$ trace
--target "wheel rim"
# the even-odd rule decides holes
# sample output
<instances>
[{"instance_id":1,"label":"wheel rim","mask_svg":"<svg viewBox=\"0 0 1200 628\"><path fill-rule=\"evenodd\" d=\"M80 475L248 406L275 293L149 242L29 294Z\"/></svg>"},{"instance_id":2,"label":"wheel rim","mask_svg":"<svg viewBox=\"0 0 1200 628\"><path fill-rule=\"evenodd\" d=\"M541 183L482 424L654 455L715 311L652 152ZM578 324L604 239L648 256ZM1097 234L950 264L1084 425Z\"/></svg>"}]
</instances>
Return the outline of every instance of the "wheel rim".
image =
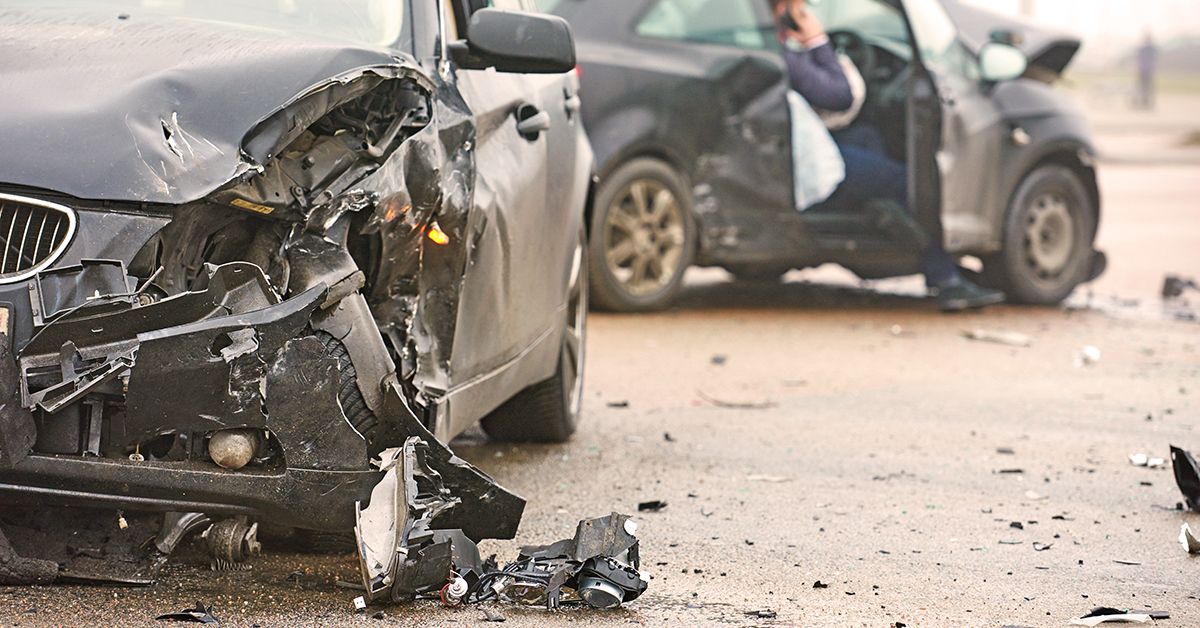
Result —
<instances>
[{"instance_id":1,"label":"wheel rim","mask_svg":"<svg viewBox=\"0 0 1200 628\"><path fill-rule=\"evenodd\" d=\"M681 269L685 245L685 216L674 193L663 183L650 179L639 179L631 183L617 195L608 210L605 223L606 267L608 272L629 294L640 297L652 295L669 287Z\"/></svg>"},{"instance_id":2,"label":"wheel rim","mask_svg":"<svg viewBox=\"0 0 1200 628\"><path fill-rule=\"evenodd\" d=\"M1071 209L1067 200L1060 195L1047 193L1037 197L1031 202L1025 225L1025 244L1026 261L1033 273L1042 280L1049 280L1061 275L1070 263L1075 246L1076 237Z\"/></svg>"},{"instance_id":3,"label":"wheel rim","mask_svg":"<svg viewBox=\"0 0 1200 628\"><path fill-rule=\"evenodd\" d=\"M588 308L588 293L585 245L581 241L576 248L572 263L566 315L567 316L562 358L563 362L566 404L572 416L578 415L581 409L584 379L583 372L586 353L586 332Z\"/></svg>"}]
</instances>

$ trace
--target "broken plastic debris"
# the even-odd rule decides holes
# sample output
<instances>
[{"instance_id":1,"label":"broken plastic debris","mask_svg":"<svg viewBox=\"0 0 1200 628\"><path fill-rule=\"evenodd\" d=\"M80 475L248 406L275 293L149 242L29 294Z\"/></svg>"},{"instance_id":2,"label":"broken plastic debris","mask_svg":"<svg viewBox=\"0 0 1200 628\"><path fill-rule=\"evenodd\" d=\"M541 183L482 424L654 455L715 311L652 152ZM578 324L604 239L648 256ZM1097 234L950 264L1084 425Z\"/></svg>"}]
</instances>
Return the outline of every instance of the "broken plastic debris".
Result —
<instances>
[{"instance_id":1,"label":"broken plastic debris","mask_svg":"<svg viewBox=\"0 0 1200 628\"><path fill-rule=\"evenodd\" d=\"M354 608L358 612L362 612L366 610L367 606L366 599L362 596L357 596L353 601Z\"/></svg>"},{"instance_id":2,"label":"broken plastic debris","mask_svg":"<svg viewBox=\"0 0 1200 628\"><path fill-rule=\"evenodd\" d=\"M1101 360L1102 354L1100 348L1093 346L1084 346L1076 356L1075 363L1077 367L1089 367L1098 364Z\"/></svg>"},{"instance_id":3,"label":"broken plastic debris","mask_svg":"<svg viewBox=\"0 0 1200 628\"><path fill-rule=\"evenodd\" d=\"M773 401L753 402L734 402L717 399L698 391L697 394L702 400L718 408L725 409L754 410L763 410L775 408L777 404Z\"/></svg>"},{"instance_id":4,"label":"broken plastic debris","mask_svg":"<svg viewBox=\"0 0 1200 628\"><path fill-rule=\"evenodd\" d=\"M212 613L212 607L203 605L203 603L197 602L195 608L185 609L179 612L163 614L155 618L159 621L186 622L208 624L219 624L218 620Z\"/></svg>"},{"instance_id":5,"label":"broken plastic debris","mask_svg":"<svg viewBox=\"0 0 1200 628\"><path fill-rule=\"evenodd\" d=\"M1200 290L1200 287L1195 280L1173 275L1168 275L1164 280L1163 288L1161 292L1163 299L1173 299L1181 297L1188 290Z\"/></svg>"},{"instance_id":6,"label":"broken plastic debris","mask_svg":"<svg viewBox=\"0 0 1200 628\"><path fill-rule=\"evenodd\" d=\"M762 609L753 611L745 612L744 615L748 617L760 619L777 619L777 612L770 609Z\"/></svg>"},{"instance_id":7,"label":"broken plastic debris","mask_svg":"<svg viewBox=\"0 0 1200 628\"><path fill-rule=\"evenodd\" d=\"M979 329L962 332L964 337L971 340L1015 347L1027 348L1032 346L1034 340L1029 336L1016 332L996 331Z\"/></svg>"},{"instance_id":8,"label":"broken plastic debris","mask_svg":"<svg viewBox=\"0 0 1200 628\"><path fill-rule=\"evenodd\" d=\"M1150 614L1131 613L1127 610L1101 607L1094 609L1088 614L1071 621L1071 625L1088 626L1093 627L1105 623L1147 623L1153 620Z\"/></svg>"},{"instance_id":9,"label":"broken plastic debris","mask_svg":"<svg viewBox=\"0 0 1200 628\"><path fill-rule=\"evenodd\" d=\"M485 622L500 623L507 621L505 617L497 611L487 607L483 607L484 619Z\"/></svg>"},{"instance_id":10,"label":"broken plastic debris","mask_svg":"<svg viewBox=\"0 0 1200 628\"><path fill-rule=\"evenodd\" d=\"M1187 523L1183 523L1181 528L1179 540L1184 549L1190 554L1200 554L1200 541Z\"/></svg>"},{"instance_id":11,"label":"broken plastic debris","mask_svg":"<svg viewBox=\"0 0 1200 628\"><path fill-rule=\"evenodd\" d=\"M1152 458L1143 453L1136 453L1129 456L1130 463L1135 467L1156 468L1163 467L1166 463L1165 459L1159 458Z\"/></svg>"},{"instance_id":12,"label":"broken plastic debris","mask_svg":"<svg viewBox=\"0 0 1200 628\"><path fill-rule=\"evenodd\" d=\"M667 502L659 500L652 501L642 502L638 504L638 512L659 512L663 510L668 506Z\"/></svg>"},{"instance_id":13,"label":"broken plastic debris","mask_svg":"<svg viewBox=\"0 0 1200 628\"><path fill-rule=\"evenodd\" d=\"M1200 470L1194 457L1188 451L1172 446L1171 451L1171 458L1173 463L1174 473L1177 483L1187 502L1187 506L1194 511L1200 512Z\"/></svg>"},{"instance_id":14,"label":"broken plastic debris","mask_svg":"<svg viewBox=\"0 0 1200 628\"><path fill-rule=\"evenodd\" d=\"M813 589L825 589L829 588L829 585L818 580L813 585Z\"/></svg>"},{"instance_id":15,"label":"broken plastic debris","mask_svg":"<svg viewBox=\"0 0 1200 628\"><path fill-rule=\"evenodd\" d=\"M791 478L781 476L763 475L747 475L747 480L752 482L775 483L783 483L790 482Z\"/></svg>"}]
</instances>

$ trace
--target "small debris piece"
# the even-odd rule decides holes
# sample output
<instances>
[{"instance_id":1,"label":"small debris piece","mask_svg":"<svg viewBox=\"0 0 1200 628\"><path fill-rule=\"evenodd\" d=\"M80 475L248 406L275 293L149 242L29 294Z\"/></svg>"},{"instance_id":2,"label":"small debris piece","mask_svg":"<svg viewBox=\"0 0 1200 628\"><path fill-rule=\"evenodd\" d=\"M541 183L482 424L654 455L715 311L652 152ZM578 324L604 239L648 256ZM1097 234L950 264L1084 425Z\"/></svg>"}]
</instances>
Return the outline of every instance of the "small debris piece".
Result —
<instances>
[{"instance_id":1,"label":"small debris piece","mask_svg":"<svg viewBox=\"0 0 1200 628\"><path fill-rule=\"evenodd\" d=\"M626 400L617 401L609 402L606 404L608 408L619 409L626 409L630 407L630 402Z\"/></svg>"},{"instance_id":2,"label":"small debris piece","mask_svg":"<svg viewBox=\"0 0 1200 628\"><path fill-rule=\"evenodd\" d=\"M1033 549L1038 552L1049 551L1053 546L1053 544L1048 544L1037 542L1033 542Z\"/></svg>"},{"instance_id":3,"label":"small debris piece","mask_svg":"<svg viewBox=\"0 0 1200 628\"><path fill-rule=\"evenodd\" d=\"M638 506L639 512L659 512L663 510L668 506L667 502L659 500L655 500L653 501L641 502Z\"/></svg>"},{"instance_id":4,"label":"small debris piece","mask_svg":"<svg viewBox=\"0 0 1200 628\"><path fill-rule=\"evenodd\" d=\"M777 614L774 610L768 609L745 612L744 615L748 617L763 619L777 619Z\"/></svg>"},{"instance_id":5,"label":"small debris piece","mask_svg":"<svg viewBox=\"0 0 1200 628\"><path fill-rule=\"evenodd\" d=\"M1129 566L1140 566L1142 563L1136 561L1120 560L1113 560L1117 564Z\"/></svg>"},{"instance_id":6,"label":"small debris piece","mask_svg":"<svg viewBox=\"0 0 1200 628\"><path fill-rule=\"evenodd\" d=\"M671 443L676 442L676 440L672 435L671 433L667 432L665 432L663 436L665 442L669 442Z\"/></svg>"},{"instance_id":7,"label":"small debris piece","mask_svg":"<svg viewBox=\"0 0 1200 628\"><path fill-rule=\"evenodd\" d=\"M1200 512L1200 468L1192 454L1178 447L1171 447L1171 458L1173 462L1174 473L1178 486L1186 498L1187 506L1194 511Z\"/></svg>"},{"instance_id":8,"label":"small debris piece","mask_svg":"<svg viewBox=\"0 0 1200 628\"><path fill-rule=\"evenodd\" d=\"M1008 469L1001 469L996 472L997 474L1006 475L1020 475L1025 473L1025 470L1020 468L1010 468Z\"/></svg>"},{"instance_id":9,"label":"small debris piece","mask_svg":"<svg viewBox=\"0 0 1200 628\"><path fill-rule=\"evenodd\" d=\"M353 599L353 604L356 612L365 612L367 605L365 598L366 597L360 596Z\"/></svg>"},{"instance_id":10,"label":"small debris piece","mask_svg":"<svg viewBox=\"0 0 1200 628\"><path fill-rule=\"evenodd\" d=\"M1101 361L1102 353L1098 347L1092 346L1084 346L1076 356L1075 363L1077 367L1090 367L1096 365Z\"/></svg>"},{"instance_id":11,"label":"small debris piece","mask_svg":"<svg viewBox=\"0 0 1200 628\"><path fill-rule=\"evenodd\" d=\"M506 621L506 617L497 611L487 607L483 607L484 617L484 622L501 623Z\"/></svg>"},{"instance_id":12,"label":"small debris piece","mask_svg":"<svg viewBox=\"0 0 1200 628\"><path fill-rule=\"evenodd\" d=\"M1021 530L1025 530L1023 522L1015 521L1010 523L1010 527L1016 529Z\"/></svg>"},{"instance_id":13,"label":"small debris piece","mask_svg":"<svg viewBox=\"0 0 1200 628\"><path fill-rule=\"evenodd\" d=\"M732 402L717 399L698 391L697 395L704 401L715 407L723 409L750 410L765 410L775 408L777 404L771 401L757 402Z\"/></svg>"},{"instance_id":14,"label":"small debris piece","mask_svg":"<svg viewBox=\"0 0 1200 628\"><path fill-rule=\"evenodd\" d=\"M375 620L383 620L387 618L387 613L381 610L373 614L372 617Z\"/></svg>"},{"instance_id":15,"label":"small debris piece","mask_svg":"<svg viewBox=\"0 0 1200 628\"><path fill-rule=\"evenodd\" d=\"M727 356L719 354L712 356L711 361L712 364L718 366L722 366L726 364L728 360Z\"/></svg>"},{"instance_id":16,"label":"small debris piece","mask_svg":"<svg viewBox=\"0 0 1200 628\"><path fill-rule=\"evenodd\" d=\"M829 585L824 583L819 580L813 584L813 589L828 589Z\"/></svg>"},{"instance_id":17,"label":"small debris piece","mask_svg":"<svg viewBox=\"0 0 1200 628\"><path fill-rule=\"evenodd\" d=\"M185 609L179 612L163 614L155 618L159 621L184 622L208 624L219 624L219 620L213 615L211 606L205 606L202 602L197 602L195 608Z\"/></svg>"},{"instance_id":18,"label":"small debris piece","mask_svg":"<svg viewBox=\"0 0 1200 628\"><path fill-rule=\"evenodd\" d=\"M1200 538L1198 538L1187 523L1182 524L1179 540L1184 549L1190 554L1200 554Z\"/></svg>"},{"instance_id":19,"label":"small debris piece","mask_svg":"<svg viewBox=\"0 0 1200 628\"><path fill-rule=\"evenodd\" d=\"M1010 447L999 447L996 451L997 454L1002 455L1015 455L1015 450Z\"/></svg>"},{"instance_id":20,"label":"small debris piece","mask_svg":"<svg viewBox=\"0 0 1200 628\"><path fill-rule=\"evenodd\" d=\"M1006 346L1026 348L1031 347L1033 343L1033 339L1027 335L1015 332L998 331L979 329L964 331L963 336L970 340L1004 345Z\"/></svg>"},{"instance_id":21,"label":"small debris piece","mask_svg":"<svg viewBox=\"0 0 1200 628\"><path fill-rule=\"evenodd\" d=\"M1132 466L1146 468L1157 468L1165 466L1166 462L1165 459L1159 458L1152 458L1146 454L1142 453L1130 454L1129 459Z\"/></svg>"},{"instance_id":22,"label":"small debris piece","mask_svg":"<svg viewBox=\"0 0 1200 628\"><path fill-rule=\"evenodd\" d=\"M1200 290L1200 288L1195 280L1173 275L1168 275L1164 280L1161 294L1163 299L1173 299L1181 297L1188 289L1195 290Z\"/></svg>"},{"instance_id":23,"label":"small debris piece","mask_svg":"<svg viewBox=\"0 0 1200 628\"><path fill-rule=\"evenodd\" d=\"M1094 609L1086 615L1071 621L1071 625L1087 626L1092 627L1105 623L1148 623L1153 619L1149 614L1135 613L1120 609L1100 607Z\"/></svg>"},{"instance_id":24,"label":"small debris piece","mask_svg":"<svg viewBox=\"0 0 1200 628\"><path fill-rule=\"evenodd\" d=\"M775 483L783 483L790 482L791 478L781 476L761 475L747 475L747 480L752 482Z\"/></svg>"}]
</instances>

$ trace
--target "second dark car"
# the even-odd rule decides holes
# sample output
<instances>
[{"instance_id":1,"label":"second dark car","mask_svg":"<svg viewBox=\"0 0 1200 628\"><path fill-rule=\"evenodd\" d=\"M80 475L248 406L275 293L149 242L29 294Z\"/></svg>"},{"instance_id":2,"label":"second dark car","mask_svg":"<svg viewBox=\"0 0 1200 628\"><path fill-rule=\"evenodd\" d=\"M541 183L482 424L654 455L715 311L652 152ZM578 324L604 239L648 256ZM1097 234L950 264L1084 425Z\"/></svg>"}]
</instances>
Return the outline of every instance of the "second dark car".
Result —
<instances>
[{"instance_id":1,"label":"second dark car","mask_svg":"<svg viewBox=\"0 0 1200 628\"><path fill-rule=\"evenodd\" d=\"M921 237L942 237L949 252L982 260L982 281L1006 291L1018 303L1055 304L1104 269L1104 258L1093 249L1101 207L1089 130L1081 112L1053 85L1077 51L1080 42L938 0L842 0L813 3L839 50L855 62L868 84L868 98L859 119L882 130L889 155L909 165L909 193L916 220L884 203L852 208L818 207L801 214L793 202L793 150L783 62L767 0L558 0L543 4L575 26L582 71L585 123L595 148L601 180L590 214L593 304L624 312L657 309L671 302L689 265L719 266L745 278L775 278L790 269L837 263L868 279L916 273ZM1029 63L1013 48L1020 43Z\"/></svg>"}]
</instances>

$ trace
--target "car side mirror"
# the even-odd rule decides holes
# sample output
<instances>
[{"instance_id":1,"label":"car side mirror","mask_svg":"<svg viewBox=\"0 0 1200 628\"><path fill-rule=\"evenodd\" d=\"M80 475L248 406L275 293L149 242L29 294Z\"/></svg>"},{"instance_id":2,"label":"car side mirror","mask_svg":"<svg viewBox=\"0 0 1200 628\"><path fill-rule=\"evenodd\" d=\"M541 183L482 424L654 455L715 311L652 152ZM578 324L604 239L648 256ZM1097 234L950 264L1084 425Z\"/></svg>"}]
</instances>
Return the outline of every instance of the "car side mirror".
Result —
<instances>
[{"instance_id":1,"label":"car side mirror","mask_svg":"<svg viewBox=\"0 0 1200 628\"><path fill-rule=\"evenodd\" d=\"M981 75L984 80L991 83L1013 80L1022 76L1028 68L1028 59L1022 51L1010 45L992 42L981 47L979 56Z\"/></svg>"},{"instance_id":2,"label":"car side mirror","mask_svg":"<svg viewBox=\"0 0 1200 628\"><path fill-rule=\"evenodd\" d=\"M492 9L482 9L474 12L467 29L467 38L450 44L449 48L452 58L459 67L466 69L480 69L495 68L498 72L554 74L568 72L576 68L576 53L573 34L567 22L561 18L527 13Z\"/></svg>"}]
</instances>

